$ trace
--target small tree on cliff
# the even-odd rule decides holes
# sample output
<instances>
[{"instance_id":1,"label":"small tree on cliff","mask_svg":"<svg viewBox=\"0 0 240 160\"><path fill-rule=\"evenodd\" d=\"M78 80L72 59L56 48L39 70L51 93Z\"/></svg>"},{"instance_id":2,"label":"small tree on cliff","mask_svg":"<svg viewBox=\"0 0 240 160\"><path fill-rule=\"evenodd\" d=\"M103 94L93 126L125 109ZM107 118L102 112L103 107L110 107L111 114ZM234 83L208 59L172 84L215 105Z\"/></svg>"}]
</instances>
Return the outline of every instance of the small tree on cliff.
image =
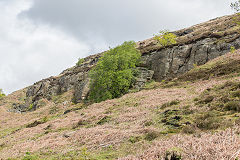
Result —
<instances>
[{"instance_id":1,"label":"small tree on cliff","mask_svg":"<svg viewBox=\"0 0 240 160\"><path fill-rule=\"evenodd\" d=\"M158 42L161 47L165 47L170 45L178 43L176 41L176 35L167 31L168 30L163 30L158 32L160 33L156 35L154 35L154 39L158 41Z\"/></svg>"},{"instance_id":2,"label":"small tree on cliff","mask_svg":"<svg viewBox=\"0 0 240 160\"><path fill-rule=\"evenodd\" d=\"M0 89L0 98L4 97L6 95L4 94L2 89Z\"/></svg>"},{"instance_id":3,"label":"small tree on cliff","mask_svg":"<svg viewBox=\"0 0 240 160\"><path fill-rule=\"evenodd\" d=\"M134 69L139 62L141 56L140 52L136 49L135 42L131 41L125 42L123 44L104 53L103 57L101 57L95 68L90 71L90 89L89 98L91 101L98 102L103 101L109 99L116 98L128 92L129 89L132 85L135 79L134 74Z\"/></svg>"}]
</instances>

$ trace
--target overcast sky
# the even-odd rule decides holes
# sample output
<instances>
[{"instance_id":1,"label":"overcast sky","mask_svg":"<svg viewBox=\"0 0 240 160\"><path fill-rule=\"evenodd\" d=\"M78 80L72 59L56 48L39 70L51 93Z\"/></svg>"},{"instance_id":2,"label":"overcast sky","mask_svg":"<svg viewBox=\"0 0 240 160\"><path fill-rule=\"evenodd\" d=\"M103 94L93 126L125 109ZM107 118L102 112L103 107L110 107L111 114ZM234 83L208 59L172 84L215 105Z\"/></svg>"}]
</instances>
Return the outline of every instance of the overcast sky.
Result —
<instances>
[{"instance_id":1,"label":"overcast sky","mask_svg":"<svg viewBox=\"0 0 240 160\"><path fill-rule=\"evenodd\" d=\"M129 40L139 41L149 38L160 30L166 29L173 30L181 29L193 25L221 16L234 13L229 6L233 0L137 0L0 0L0 77L0 86L6 94L22 88L49 76L57 75L65 69L75 65L77 59L92 54L100 52Z\"/></svg>"}]
</instances>

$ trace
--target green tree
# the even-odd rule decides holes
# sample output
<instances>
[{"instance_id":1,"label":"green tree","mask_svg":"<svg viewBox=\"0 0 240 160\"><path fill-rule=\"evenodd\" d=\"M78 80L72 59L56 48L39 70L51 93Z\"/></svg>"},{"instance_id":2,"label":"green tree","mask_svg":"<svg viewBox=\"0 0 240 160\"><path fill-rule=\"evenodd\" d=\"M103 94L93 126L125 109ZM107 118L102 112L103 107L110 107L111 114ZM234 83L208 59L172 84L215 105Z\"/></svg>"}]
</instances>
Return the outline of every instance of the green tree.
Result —
<instances>
[{"instance_id":1,"label":"green tree","mask_svg":"<svg viewBox=\"0 0 240 160\"><path fill-rule=\"evenodd\" d=\"M91 80L90 81L90 89L89 98L91 101L98 102L109 99L116 98L128 92L129 88L131 87L134 82L136 73L134 69L139 62L141 55L139 51L135 48L136 46L135 42L129 41L130 42L125 42L121 45L106 52L104 54L100 59L97 64L95 68L91 70L90 75Z\"/></svg>"},{"instance_id":2,"label":"green tree","mask_svg":"<svg viewBox=\"0 0 240 160\"><path fill-rule=\"evenodd\" d=\"M2 89L0 89L0 98L4 97L6 95L4 94Z\"/></svg>"},{"instance_id":3,"label":"green tree","mask_svg":"<svg viewBox=\"0 0 240 160\"><path fill-rule=\"evenodd\" d=\"M155 35L154 34L154 39L158 41L158 42L161 47L165 47L170 45L178 43L176 41L176 35L167 31L168 30L162 30L164 31L160 31L159 34Z\"/></svg>"},{"instance_id":4,"label":"green tree","mask_svg":"<svg viewBox=\"0 0 240 160\"><path fill-rule=\"evenodd\" d=\"M76 66L80 66L84 61L84 58L79 58L77 64L76 62Z\"/></svg>"}]
</instances>

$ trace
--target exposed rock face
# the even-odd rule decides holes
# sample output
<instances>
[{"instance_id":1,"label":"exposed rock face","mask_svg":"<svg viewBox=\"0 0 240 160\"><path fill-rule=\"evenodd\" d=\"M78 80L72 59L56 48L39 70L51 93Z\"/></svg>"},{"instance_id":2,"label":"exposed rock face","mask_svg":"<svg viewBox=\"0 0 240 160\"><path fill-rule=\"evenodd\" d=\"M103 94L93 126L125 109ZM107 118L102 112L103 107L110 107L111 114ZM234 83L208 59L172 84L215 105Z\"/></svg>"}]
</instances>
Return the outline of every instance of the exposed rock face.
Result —
<instances>
[{"instance_id":1,"label":"exposed rock face","mask_svg":"<svg viewBox=\"0 0 240 160\"><path fill-rule=\"evenodd\" d=\"M25 106L28 106L32 104L34 109L38 108L38 101L42 98L46 98L50 100L53 96L61 94L70 90L74 90L74 98L72 98L76 101L79 101L85 99L88 93L88 86L87 84L89 83L88 74L89 70L96 64L99 59L101 55L102 54L98 54L96 55L90 56L85 58L85 60L81 65L68 69L64 71L59 75L55 77L51 77L40 81L29 87L27 91L26 96L27 97Z\"/></svg>"},{"instance_id":2,"label":"exposed rock face","mask_svg":"<svg viewBox=\"0 0 240 160\"><path fill-rule=\"evenodd\" d=\"M172 78L184 73L188 71L193 68L194 64L196 65L200 65L204 64L210 60L229 52L232 45L237 49L240 47L240 38L237 39L230 43L216 43L218 39L216 38L207 38L202 40L201 40L194 43L180 46L176 46L169 48L163 49L159 51L155 51L148 54L143 55L144 63L141 65L155 72L153 77L156 81L160 81L167 78ZM230 36L235 36L234 34Z\"/></svg>"},{"instance_id":3,"label":"exposed rock face","mask_svg":"<svg viewBox=\"0 0 240 160\"><path fill-rule=\"evenodd\" d=\"M145 83L150 80L152 79L154 72L153 70L148 70L147 68L143 67L137 67L138 71L139 71L139 75L137 77L134 88L138 90L140 90L143 86L144 88Z\"/></svg>"},{"instance_id":4,"label":"exposed rock face","mask_svg":"<svg viewBox=\"0 0 240 160\"><path fill-rule=\"evenodd\" d=\"M157 81L160 81L164 79L176 77L177 76L188 71L193 68L194 64L199 65L204 64L210 60L229 52L231 46L233 46L237 49L240 48L240 39L239 28L232 21L232 17L236 15L229 16L226 16L219 18L185 29L174 32L178 37L177 44L163 48L160 47L154 39L149 39L137 43L137 48L142 52L142 62L138 68L140 73L136 83L135 88L140 89L144 85L146 81L153 79ZM102 54L103 53L87 57L86 57L81 65L65 70L58 76L45 79L40 81L29 87L26 96L27 98L25 106L33 104L36 109L38 100L44 97L45 98L51 99L52 96L60 94L70 90L74 90L74 100L77 102L84 100L87 96L89 91L89 83L88 72L98 61Z\"/></svg>"}]
</instances>

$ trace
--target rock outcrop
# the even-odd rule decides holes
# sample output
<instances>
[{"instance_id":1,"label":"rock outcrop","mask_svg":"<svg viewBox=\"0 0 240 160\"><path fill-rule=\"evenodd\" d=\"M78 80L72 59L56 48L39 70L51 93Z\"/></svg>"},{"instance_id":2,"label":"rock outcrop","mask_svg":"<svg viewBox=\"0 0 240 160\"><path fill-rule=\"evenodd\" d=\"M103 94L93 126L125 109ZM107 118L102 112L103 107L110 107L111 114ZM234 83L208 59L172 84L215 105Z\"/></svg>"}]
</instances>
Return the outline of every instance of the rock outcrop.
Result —
<instances>
[{"instance_id":1,"label":"rock outcrop","mask_svg":"<svg viewBox=\"0 0 240 160\"><path fill-rule=\"evenodd\" d=\"M53 76L35 83L31 86L28 87L26 95L26 102L25 106L33 105L35 109L38 108L38 101L42 98L46 98L50 101L53 96L59 95L70 90L74 90L74 95L73 99L76 101L84 100L86 97L88 93L88 86L89 82L88 75L89 70L95 65L101 56L101 54L97 54L85 58L83 63L78 66L75 66L64 71L59 75L57 76Z\"/></svg>"},{"instance_id":2,"label":"rock outcrop","mask_svg":"<svg viewBox=\"0 0 240 160\"><path fill-rule=\"evenodd\" d=\"M204 64L210 60L229 52L230 49L233 45L236 49L240 48L240 41L239 26L237 26L233 23L232 18L237 15L234 15L217 18L209 21L192 27L174 32L177 36L177 43L171 46L168 46L164 48L159 46L157 42L153 38L146 40L137 43L137 48L142 52L142 62L138 68L140 72L139 76L135 85L135 89L141 89L144 85L146 81L153 79L157 81L160 81L164 79L171 79L192 69L194 65L200 65ZM72 89L74 92L74 101L78 102L86 99L89 91L89 81L88 74L90 69L95 66L102 54L102 53L84 58L84 62L78 66L75 66L62 72L60 75L42 80L29 87L26 94L26 100L25 107L33 104L33 108L38 108L38 101L42 98L51 99L52 96L61 94Z\"/></svg>"},{"instance_id":3,"label":"rock outcrop","mask_svg":"<svg viewBox=\"0 0 240 160\"><path fill-rule=\"evenodd\" d=\"M214 19L204 23L196 25L192 27L174 32L178 37L177 44L163 48L160 47L154 39L149 39L144 41L138 42L138 48L141 50L142 54L143 63L140 65L154 71L153 80L160 81L164 79L171 78L175 77L188 71L192 69L194 65L200 65L204 64L210 60L225 54L230 51L230 47L240 48L240 31L239 27L234 23L232 18L237 15L232 15L230 16L226 16Z\"/></svg>"}]
</instances>

